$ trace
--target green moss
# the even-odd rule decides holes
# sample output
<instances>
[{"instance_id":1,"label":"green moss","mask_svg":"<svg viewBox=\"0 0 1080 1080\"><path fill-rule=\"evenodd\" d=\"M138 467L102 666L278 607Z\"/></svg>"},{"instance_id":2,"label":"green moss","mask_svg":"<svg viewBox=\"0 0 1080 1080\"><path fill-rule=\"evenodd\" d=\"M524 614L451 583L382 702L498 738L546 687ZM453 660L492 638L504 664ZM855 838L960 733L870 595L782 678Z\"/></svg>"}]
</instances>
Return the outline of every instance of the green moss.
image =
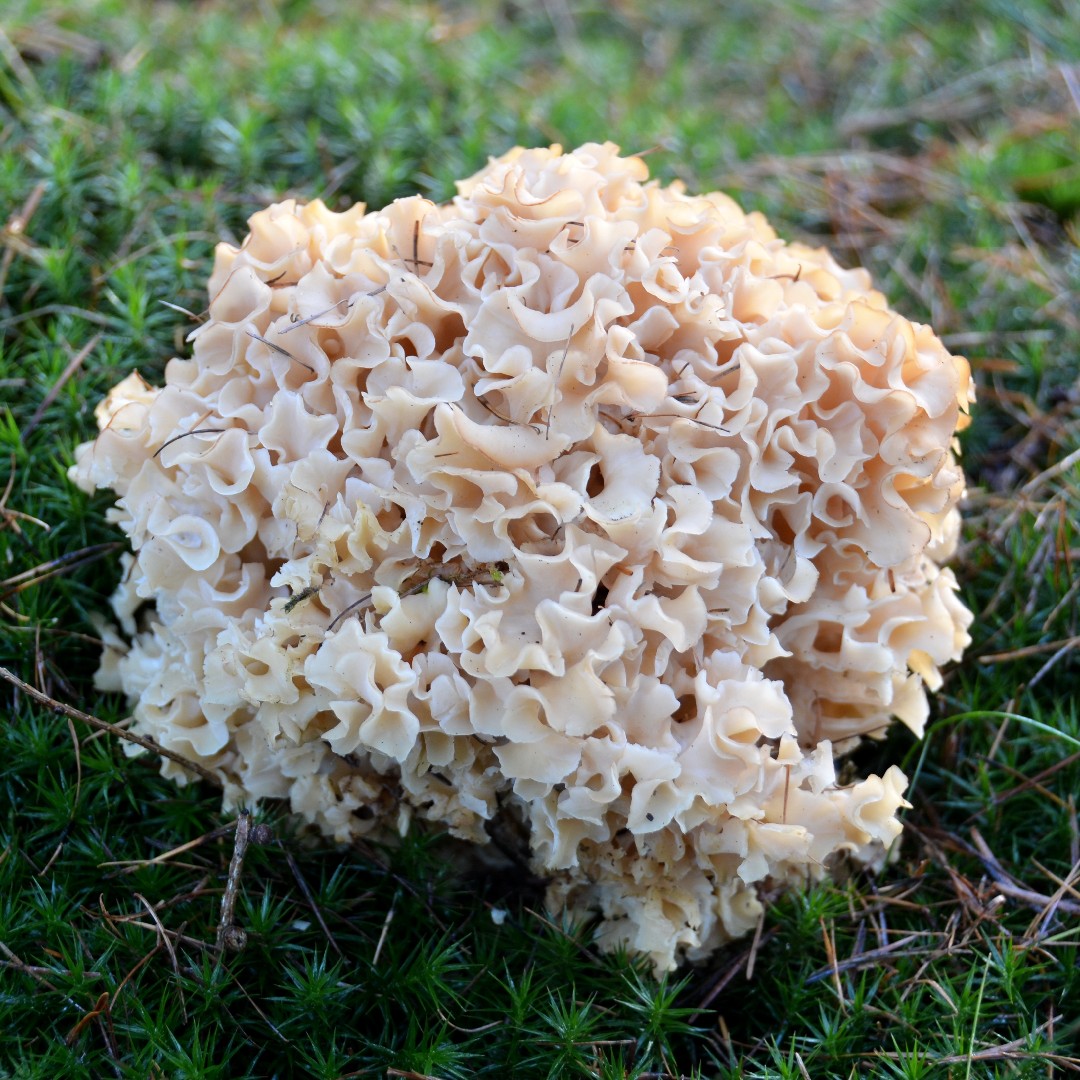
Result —
<instances>
[{"instance_id":1,"label":"green moss","mask_svg":"<svg viewBox=\"0 0 1080 1080\"><path fill-rule=\"evenodd\" d=\"M1076 739L1076 594L1080 475L1075 468L1018 497L1019 488L1078 446L1080 338L1073 309L1080 268L1076 239L1076 115L1056 65L1075 59L1080 33L1075 4L795 3L548 5L508 3L340 8L308 0L260 6L14 2L3 27L23 63L0 60L0 225L41 190L21 238L2 237L5 283L0 314L0 495L11 480L0 530L0 662L59 698L116 722L124 703L93 688L95 622L120 571L113 551L15 592L3 581L116 537L103 518L109 499L80 494L64 478L76 444L94 431L93 404L133 366L155 381L193 324L173 306L201 311L214 242L242 237L249 213L282 195L378 205L416 189L444 200L455 182L513 144L608 139L645 151L655 175L700 189L722 187L770 215L783 235L831 246L844 262L866 264L895 306L936 328L972 359L981 398L964 444L973 493L959 575L975 621L970 659L948 675L937 713L978 715L932 727L924 753L901 731L857 755L867 771L907 756L919 769L909 834L885 871L781 898L770 908L748 984L745 941L677 980L658 983L626 956L597 957L587 927L542 918L536 888L517 874L464 877L446 844L417 832L392 850L345 851L294 835L281 807L263 811L277 839L248 853L237 908L248 946L219 960L211 950L232 844L227 831L157 864L146 861L231 823L211 791L163 782L154 764L0 687L0 1032L0 1076L384 1076L387 1069L443 1077L1047 1076L1048 1052L1072 1052L1078 940L1071 908L1047 916L995 882L976 835L1022 887L1050 897L1073 869L1079 764L1070 741L992 713L1017 712ZM102 335L31 429L31 419L78 351ZM146 905L174 935L166 948Z\"/></svg>"}]
</instances>

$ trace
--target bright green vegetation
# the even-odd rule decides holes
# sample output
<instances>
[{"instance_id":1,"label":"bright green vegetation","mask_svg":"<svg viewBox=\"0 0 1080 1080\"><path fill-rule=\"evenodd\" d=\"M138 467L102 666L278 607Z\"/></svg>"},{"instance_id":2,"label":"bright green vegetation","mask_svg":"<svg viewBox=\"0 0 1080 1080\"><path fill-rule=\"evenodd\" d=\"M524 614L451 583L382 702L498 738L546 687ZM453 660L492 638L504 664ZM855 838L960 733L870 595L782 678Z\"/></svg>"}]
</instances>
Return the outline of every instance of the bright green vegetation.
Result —
<instances>
[{"instance_id":1,"label":"bright green vegetation","mask_svg":"<svg viewBox=\"0 0 1080 1080\"><path fill-rule=\"evenodd\" d=\"M0 663L58 699L116 722L124 703L93 691L94 623L119 572L103 499L87 500L64 479L74 446L94 431L92 405L134 365L153 382L191 324L165 302L200 311L213 242L243 236L245 216L283 194L376 205L416 189L444 199L453 183L511 145L610 139L650 155L653 172L700 189L721 187L768 214L785 234L831 245L843 261L867 265L897 308L932 325L973 362L981 398L964 445L972 492L958 574L977 620L968 661L949 675L935 706L941 720L922 747L900 732L856 755L864 770L904 757L918 777L899 860L885 872L783 898L770 910L747 982L748 942L723 950L709 966L661 984L626 959L596 957L586 928L545 922L536 885L505 874L467 876L445 843L414 834L396 850L343 851L299 841L272 807L275 841L249 850L236 905L249 944L220 958L212 946L233 842L230 831L152 866L145 861L231 823L212 790L167 785L147 757L128 762L118 744L0 687L0 1076L25 1077L595 1077L1055 1077L1080 1069L1080 900L1078 647L1080 591L1080 466L1066 461L1080 446L1080 223L1080 9L1062 0L711 3L335 5L314 0L238 5L7 2L0 49Z\"/></svg>"}]
</instances>

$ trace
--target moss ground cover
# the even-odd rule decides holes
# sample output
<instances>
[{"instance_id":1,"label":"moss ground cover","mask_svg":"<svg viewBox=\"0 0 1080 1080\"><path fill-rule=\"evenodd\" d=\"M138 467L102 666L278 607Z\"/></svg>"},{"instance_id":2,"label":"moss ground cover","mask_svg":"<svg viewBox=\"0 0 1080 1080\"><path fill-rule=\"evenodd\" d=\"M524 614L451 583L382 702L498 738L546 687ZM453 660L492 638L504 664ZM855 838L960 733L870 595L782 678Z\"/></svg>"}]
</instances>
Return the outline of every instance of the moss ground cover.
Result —
<instances>
[{"instance_id":1,"label":"moss ground cover","mask_svg":"<svg viewBox=\"0 0 1080 1080\"><path fill-rule=\"evenodd\" d=\"M95 623L118 574L116 535L104 522L105 499L88 500L65 480L75 444L92 434L95 401L134 365L155 382L201 309L213 242L242 236L247 215L283 195L376 205L415 190L446 199L454 181L512 145L609 139L649 155L655 176L723 190L767 214L787 236L830 245L844 262L866 265L897 308L932 325L973 363L981 398L963 446L971 488L958 574L976 619L969 659L946 677L928 740L917 746L901 732L858 753L860 769L903 758L916 782L898 861L876 879L860 876L775 901L758 936L663 984L627 958L596 956L586 926L556 924L542 912L539 884L507 869L480 873L437 837L411 834L398 848L346 851L297 839L279 809L263 808L234 895L246 947L222 954L214 948L237 827L209 787L164 784L150 756L127 760L117 741L3 683L0 697L0 1076L639 1077L1059 1076L1080 1069L1080 975L1078 612L1080 608L1080 218L1080 14L1064 2L857 3L609 4L280 5L44 4L14 0L0 24L0 666L53 699L117 724L124 702L94 692Z\"/></svg>"}]
</instances>

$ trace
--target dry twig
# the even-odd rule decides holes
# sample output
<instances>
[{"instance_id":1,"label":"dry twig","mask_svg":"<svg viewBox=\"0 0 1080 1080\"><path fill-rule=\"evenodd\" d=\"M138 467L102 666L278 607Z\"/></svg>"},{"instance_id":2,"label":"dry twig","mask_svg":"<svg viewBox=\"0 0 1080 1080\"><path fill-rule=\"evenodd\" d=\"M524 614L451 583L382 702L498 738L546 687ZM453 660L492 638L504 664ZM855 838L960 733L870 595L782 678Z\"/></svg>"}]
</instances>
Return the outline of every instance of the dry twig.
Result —
<instances>
[{"instance_id":1,"label":"dry twig","mask_svg":"<svg viewBox=\"0 0 1080 1080\"><path fill-rule=\"evenodd\" d=\"M327 926L322 912L313 895L294 858L290 852L286 851L285 855L292 874L325 935L327 940L338 956L344 958L344 954Z\"/></svg>"},{"instance_id":2,"label":"dry twig","mask_svg":"<svg viewBox=\"0 0 1080 1080\"><path fill-rule=\"evenodd\" d=\"M234 924L233 917L243 863L251 835L251 817L249 811L243 810L236 821L233 855L230 862L225 893L222 898L221 913L216 940L216 948L220 951L227 949L239 952L247 942L247 932Z\"/></svg>"},{"instance_id":3,"label":"dry twig","mask_svg":"<svg viewBox=\"0 0 1080 1080\"><path fill-rule=\"evenodd\" d=\"M56 381L46 394L28 422L21 432L21 436L24 443L39 424L46 411L50 407L66 384L102 339L103 334L98 332L74 355Z\"/></svg>"},{"instance_id":4,"label":"dry twig","mask_svg":"<svg viewBox=\"0 0 1080 1080\"><path fill-rule=\"evenodd\" d=\"M0 666L0 677L39 703L50 708L53 712L82 722L98 730L107 732L123 740L139 746L157 755L168 759L188 770L219 789L223 787L222 779L203 766L167 748L160 746L152 740L126 730L122 727L97 718L56 700L23 681L6 668Z\"/></svg>"}]
</instances>

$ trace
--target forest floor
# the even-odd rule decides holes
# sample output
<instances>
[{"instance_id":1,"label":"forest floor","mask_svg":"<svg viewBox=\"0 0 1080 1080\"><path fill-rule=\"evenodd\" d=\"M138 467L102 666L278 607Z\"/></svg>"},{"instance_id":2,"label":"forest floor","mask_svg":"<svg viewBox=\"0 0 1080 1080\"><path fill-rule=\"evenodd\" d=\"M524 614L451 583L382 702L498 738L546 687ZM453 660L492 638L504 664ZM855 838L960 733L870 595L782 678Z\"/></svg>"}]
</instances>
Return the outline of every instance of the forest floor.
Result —
<instances>
[{"instance_id":1,"label":"forest floor","mask_svg":"<svg viewBox=\"0 0 1080 1080\"><path fill-rule=\"evenodd\" d=\"M119 534L104 522L108 497L87 498L65 478L76 445L94 435L93 405L133 367L156 383L202 307L214 243L242 238L249 214L284 196L377 206L416 190L437 199L509 146L612 140L694 191L720 189L767 215L785 237L829 246L843 263L865 265L898 311L929 324L973 365L979 398L962 449L970 487L956 572L975 619L971 649L934 698L934 721L921 745L901 730L856 755L863 770L902 760L913 783L900 855L879 877L860 875L776 899L757 936L661 983L627 957L597 955L587 926L553 923L529 886L497 876L462 878L440 838L413 832L398 847L345 850L297 839L280 807L258 810L275 839L250 848L235 899L248 946L226 956L213 947L238 822L209 787L164 782L152 757L126 758L117 739L0 682L0 1077L635 1077L1057 1077L1080 1071L1080 842L1076 803L1080 780L1080 6L1041 0L787 0L646 4L644 0L350 5L308 0L252 5L8 0L0 27L0 665L53 700L115 724L126 716L122 699L94 692L98 623L119 573Z\"/></svg>"}]
</instances>

